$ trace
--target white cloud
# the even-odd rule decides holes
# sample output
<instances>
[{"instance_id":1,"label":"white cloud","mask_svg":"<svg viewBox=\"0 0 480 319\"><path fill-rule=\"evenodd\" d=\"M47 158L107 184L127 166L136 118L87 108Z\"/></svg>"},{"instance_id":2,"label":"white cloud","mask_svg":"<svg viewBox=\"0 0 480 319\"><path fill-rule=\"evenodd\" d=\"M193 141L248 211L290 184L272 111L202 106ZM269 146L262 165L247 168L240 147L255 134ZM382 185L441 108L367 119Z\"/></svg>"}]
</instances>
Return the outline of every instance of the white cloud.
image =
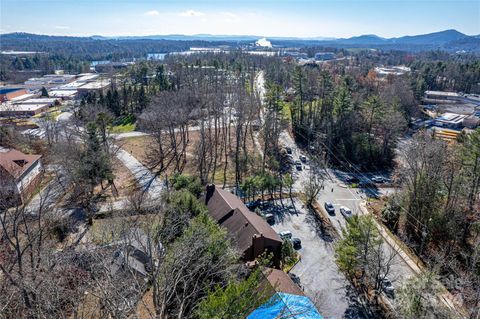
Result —
<instances>
[{"instance_id":1,"label":"white cloud","mask_svg":"<svg viewBox=\"0 0 480 319\"><path fill-rule=\"evenodd\" d=\"M181 11L180 16L189 17L197 17L206 15L204 13L193 10L188 10L183 12L182 13Z\"/></svg>"},{"instance_id":2,"label":"white cloud","mask_svg":"<svg viewBox=\"0 0 480 319\"><path fill-rule=\"evenodd\" d=\"M150 10L152 11L148 11L144 13L144 16L151 16L149 17L155 16L159 16L160 12L159 14L159 11L155 10Z\"/></svg>"},{"instance_id":3,"label":"white cloud","mask_svg":"<svg viewBox=\"0 0 480 319\"><path fill-rule=\"evenodd\" d=\"M61 30L67 30L71 28L68 26L58 25L53 28Z\"/></svg>"}]
</instances>

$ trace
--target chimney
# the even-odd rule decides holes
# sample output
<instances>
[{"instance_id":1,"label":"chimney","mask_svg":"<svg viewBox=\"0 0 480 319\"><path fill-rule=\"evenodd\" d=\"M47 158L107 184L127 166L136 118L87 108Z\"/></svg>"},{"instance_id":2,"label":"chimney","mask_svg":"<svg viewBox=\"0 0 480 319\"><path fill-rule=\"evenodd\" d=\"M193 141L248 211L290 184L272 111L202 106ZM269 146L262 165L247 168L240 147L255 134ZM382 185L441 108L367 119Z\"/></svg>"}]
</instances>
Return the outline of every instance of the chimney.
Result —
<instances>
[{"instance_id":1,"label":"chimney","mask_svg":"<svg viewBox=\"0 0 480 319\"><path fill-rule=\"evenodd\" d=\"M215 191L215 186L214 184L210 184L206 186L205 203L205 205L207 205L210 199L213 195Z\"/></svg>"}]
</instances>

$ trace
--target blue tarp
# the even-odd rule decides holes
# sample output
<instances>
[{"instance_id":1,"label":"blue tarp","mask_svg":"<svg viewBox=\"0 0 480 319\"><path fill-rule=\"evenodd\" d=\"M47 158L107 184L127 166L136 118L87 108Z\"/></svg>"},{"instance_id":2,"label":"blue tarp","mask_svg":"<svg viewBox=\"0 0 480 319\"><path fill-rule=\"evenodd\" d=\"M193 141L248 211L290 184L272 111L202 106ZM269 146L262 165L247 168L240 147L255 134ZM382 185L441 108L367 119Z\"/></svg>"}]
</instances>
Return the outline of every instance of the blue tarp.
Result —
<instances>
[{"instance_id":1,"label":"blue tarp","mask_svg":"<svg viewBox=\"0 0 480 319\"><path fill-rule=\"evenodd\" d=\"M316 309L314 305L308 297L284 293L276 293L264 304L252 312L246 319L275 319L279 318L300 319L323 319Z\"/></svg>"}]
</instances>

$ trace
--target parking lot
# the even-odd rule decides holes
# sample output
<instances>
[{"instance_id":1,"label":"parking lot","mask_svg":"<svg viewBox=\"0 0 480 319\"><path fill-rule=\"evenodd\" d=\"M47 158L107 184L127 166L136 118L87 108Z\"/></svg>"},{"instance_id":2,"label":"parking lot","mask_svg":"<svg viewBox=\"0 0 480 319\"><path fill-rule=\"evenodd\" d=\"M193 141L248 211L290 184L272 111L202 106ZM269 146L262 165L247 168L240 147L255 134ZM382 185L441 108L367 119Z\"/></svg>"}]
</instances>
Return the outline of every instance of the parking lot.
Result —
<instances>
[{"instance_id":1,"label":"parking lot","mask_svg":"<svg viewBox=\"0 0 480 319\"><path fill-rule=\"evenodd\" d=\"M275 203L279 209L268 209L274 213L275 221L271 226L278 232L290 230L294 238L300 238L303 246L298 250L302 259L294 266L291 272L299 277L301 285L305 293L316 305L322 315L326 318L372 318L371 314L367 316L363 307L335 263L334 258L334 239L323 228L321 222L314 213L306 209L299 200L294 199L294 207L289 199L283 201L286 208L281 208L280 202Z\"/></svg>"}]
</instances>

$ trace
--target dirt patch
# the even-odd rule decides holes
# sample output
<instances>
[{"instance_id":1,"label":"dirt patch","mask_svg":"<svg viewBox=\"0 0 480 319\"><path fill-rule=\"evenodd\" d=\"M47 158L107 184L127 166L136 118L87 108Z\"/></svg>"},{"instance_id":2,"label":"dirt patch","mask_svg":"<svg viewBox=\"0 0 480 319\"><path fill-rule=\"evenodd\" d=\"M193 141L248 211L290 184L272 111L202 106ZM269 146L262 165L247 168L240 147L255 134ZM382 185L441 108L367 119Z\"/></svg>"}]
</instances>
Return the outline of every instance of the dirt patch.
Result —
<instances>
[{"instance_id":1,"label":"dirt patch","mask_svg":"<svg viewBox=\"0 0 480 319\"><path fill-rule=\"evenodd\" d=\"M139 319L149 319L155 317L155 311L153 299L153 293L150 288L143 296L141 300L139 302L137 306L136 315Z\"/></svg>"},{"instance_id":2,"label":"dirt patch","mask_svg":"<svg viewBox=\"0 0 480 319\"><path fill-rule=\"evenodd\" d=\"M221 157L219 154L217 161L216 170L214 176L215 183L223 184L224 176L228 185L233 185L235 178L235 151L234 147L236 142L234 129L232 128L230 133L231 139L227 146L227 161L225 161L225 155L222 151ZM151 163L149 163L149 151L156 145L153 137L149 136L142 136L138 137L134 137L121 140L118 145L131 154L143 164L147 167L151 167ZM194 176L198 176L198 166L196 162L196 156L200 142L201 136L199 131L190 131L186 152L186 161L183 173ZM247 166L254 169L261 164L260 154L256 147L251 135L247 133L247 140L246 145L248 160ZM174 171L174 165L170 165L166 170L166 174L171 175ZM221 150L221 146L219 144L218 151L220 155ZM227 168L224 174L225 163L227 163ZM252 172L245 172L246 177Z\"/></svg>"},{"instance_id":3,"label":"dirt patch","mask_svg":"<svg viewBox=\"0 0 480 319\"><path fill-rule=\"evenodd\" d=\"M115 200L126 197L131 194L131 191L137 189L139 185L138 184L136 179L132 173L115 157L112 160L112 167L113 173L115 177L113 185L107 187L103 189L101 185L98 185L95 189L95 194L100 194L104 197L106 201ZM103 185L104 187L107 185Z\"/></svg>"}]
</instances>

